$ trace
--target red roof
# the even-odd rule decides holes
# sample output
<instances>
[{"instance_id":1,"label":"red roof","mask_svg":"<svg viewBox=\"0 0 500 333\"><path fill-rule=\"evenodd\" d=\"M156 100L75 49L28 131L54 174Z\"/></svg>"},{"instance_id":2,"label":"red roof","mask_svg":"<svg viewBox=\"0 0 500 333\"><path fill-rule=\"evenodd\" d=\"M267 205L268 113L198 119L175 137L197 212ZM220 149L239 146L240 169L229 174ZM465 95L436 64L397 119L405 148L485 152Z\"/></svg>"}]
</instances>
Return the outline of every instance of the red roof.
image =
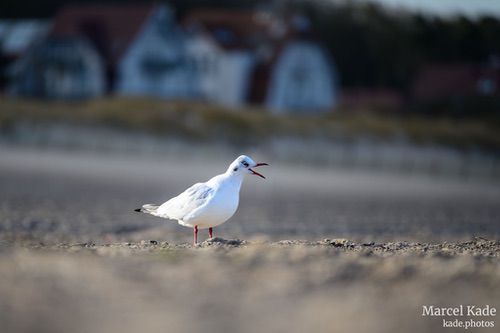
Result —
<instances>
[{"instance_id":1,"label":"red roof","mask_svg":"<svg viewBox=\"0 0 500 333\"><path fill-rule=\"evenodd\" d=\"M403 96L398 91L387 88L372 88L359 87L355 88L349 88L341 90L340 103L342 107L355 109L358 108L377 107L395 109L401 107L403 103Z\"/></svg>"},{"instance_id":2,"label":"red roof","mask_svg":"<svg viewBox=\"0 0 500 333\"><path fill-rule=\"evenodd\" d=\"M74 4L63 7L56 16L54 25L50 35L56 37L68 37L83 36L89 39L95 46L99 52L107 62L109 66L113 66L117 63L129 46L143 25L157 5L153 4L137 4L133 5L125 4Z\"/></svg>"},{"instance_id":3,"label":"red roof","mask_svg":"<svg viewBox=\"0 0 500 333\"><path fill-rule=\"evenodd\" d=\"M417 99L436 99L447 98L455 96L469 96L488 93L483 89L489 89L485 86L481 84L488 84L489 80L493 87L500 87L500 71L491 67L486 67L473 64L451 64L443 65L435 64L426 66L419 71L413 85L412 92L413 97ZM498 93L498 90L490 93Z\"/></svg>"},{"instance_id":4,"label":"red roof","mask_svg":"<svg viewBox=\"0 0 500 333\"><path fill-rule=\"evenodd\" d=\"M245 49L254 48L261 45L266 42L271 43L287 38L290 34L292 29L289 22L281 19L270 13L259 11L237 10L205 9L199 9L193 11L186 16L183 21L184 26L188 29L200 30L206 33L216 44L225 49Z\"/></svg>"}]
</instances>

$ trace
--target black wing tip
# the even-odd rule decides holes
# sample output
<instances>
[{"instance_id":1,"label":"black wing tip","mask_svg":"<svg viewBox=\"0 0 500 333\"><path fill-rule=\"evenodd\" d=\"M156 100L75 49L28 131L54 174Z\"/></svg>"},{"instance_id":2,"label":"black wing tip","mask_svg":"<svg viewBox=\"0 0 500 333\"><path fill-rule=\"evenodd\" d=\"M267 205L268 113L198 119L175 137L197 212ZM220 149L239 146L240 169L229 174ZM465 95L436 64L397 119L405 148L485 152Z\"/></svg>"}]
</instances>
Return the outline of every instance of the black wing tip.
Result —
<instances>
[{"instance_id":1,"label":"black wing tip","mask_svg":"<svg viewBox=\"0 0 500 333\"><path fill-rule=\"evenodd\" d=\"M138 208L133 211L135 212L141 212L141 208Z\"/></svg>"}]
</instances>

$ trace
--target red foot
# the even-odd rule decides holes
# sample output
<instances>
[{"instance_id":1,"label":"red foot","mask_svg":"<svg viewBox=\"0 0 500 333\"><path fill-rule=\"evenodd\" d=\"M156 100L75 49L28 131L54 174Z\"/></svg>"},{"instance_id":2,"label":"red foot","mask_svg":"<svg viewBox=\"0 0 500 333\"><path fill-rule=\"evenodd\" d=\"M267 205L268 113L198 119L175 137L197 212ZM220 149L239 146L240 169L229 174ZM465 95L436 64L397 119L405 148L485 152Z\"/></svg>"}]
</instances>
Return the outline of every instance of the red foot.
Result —
<instances>
[{"instance_id":1,"label":"red foot","mask_svg":"<svg viewBox=\"0 0 500 333\"><path fill-rule=\"evenodd\" d=\"M197 240L198 228L196 225L193 230L193 245L196 245L197 244Z\"/></svg>"}]
</instances>

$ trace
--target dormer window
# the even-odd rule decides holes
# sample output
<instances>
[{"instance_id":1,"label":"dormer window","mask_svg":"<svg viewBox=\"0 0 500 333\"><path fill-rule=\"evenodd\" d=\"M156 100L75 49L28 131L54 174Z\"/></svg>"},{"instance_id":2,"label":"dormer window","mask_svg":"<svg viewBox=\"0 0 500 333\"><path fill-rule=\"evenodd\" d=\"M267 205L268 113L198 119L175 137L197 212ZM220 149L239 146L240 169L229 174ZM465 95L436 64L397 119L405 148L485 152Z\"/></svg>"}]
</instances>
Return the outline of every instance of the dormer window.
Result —
<instances>
[{"instance_id":1,"label":"dormer window","mask_svg":"<svg viewBox=\"0 0 500 333\"><path fill-rule=\"evenodd\" d=\"M480 94L485 95L492 95L496 90L496 85L493 79L489 77L483 77L478 80L477 85L477 89Z\"/></svg>"},{"instance_id":2,"label":"dormer window","mask_svg":"<svg viewBox=\"0 0 500 333\"><path fill-rule=\"evenodd\" d=\"M234 32L228 29L224 28L215 28L213 32L214 37L222 44L228 44L234 42L236 38Z\"/></svg>"},{"instance_id":3,"label":"dormer window","mask_svg":"<svg viewBox=\"0 0 500 333\"><path fill-rule=\"evenodd\" d=\"M175 70L182 66L182 61L179 59L164 59L159 57L153 56L145 56L141 63L141 69L146 75L151 76L161 76L167 73L167 72Z\"/></svg>"}]
</instances>

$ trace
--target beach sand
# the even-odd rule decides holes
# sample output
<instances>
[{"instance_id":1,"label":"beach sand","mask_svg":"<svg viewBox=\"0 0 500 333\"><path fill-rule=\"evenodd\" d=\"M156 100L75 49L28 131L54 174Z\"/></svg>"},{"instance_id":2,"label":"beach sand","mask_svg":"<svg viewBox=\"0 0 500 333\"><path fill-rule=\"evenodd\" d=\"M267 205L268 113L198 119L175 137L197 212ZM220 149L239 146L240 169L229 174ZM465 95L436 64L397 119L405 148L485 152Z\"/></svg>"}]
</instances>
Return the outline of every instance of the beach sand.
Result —
<instances>
[{"instance_id":1,"label":"beach sand","mask_svg":"<svg viewBox=\"0 0 500 333\"><path fill-rule=\"evenodd\" d=\"M312 241L285 240L274 242L256 239L248 241L213 238L193 247L189 243L171 244L155 240L106 244L79 243L46 245L30 241L3 242L0 255L0 321L3 332L195 332L237 331L242 332L437 332L442 331L442 317L422 317L422 305L454 306L461 304L500 306L500 242L477 238L466 242L433 244L400 242L390 243L358 243L343 239ZM491 320L491 318L478 317L473 320Z\"/></svg>"}]
</instances>

